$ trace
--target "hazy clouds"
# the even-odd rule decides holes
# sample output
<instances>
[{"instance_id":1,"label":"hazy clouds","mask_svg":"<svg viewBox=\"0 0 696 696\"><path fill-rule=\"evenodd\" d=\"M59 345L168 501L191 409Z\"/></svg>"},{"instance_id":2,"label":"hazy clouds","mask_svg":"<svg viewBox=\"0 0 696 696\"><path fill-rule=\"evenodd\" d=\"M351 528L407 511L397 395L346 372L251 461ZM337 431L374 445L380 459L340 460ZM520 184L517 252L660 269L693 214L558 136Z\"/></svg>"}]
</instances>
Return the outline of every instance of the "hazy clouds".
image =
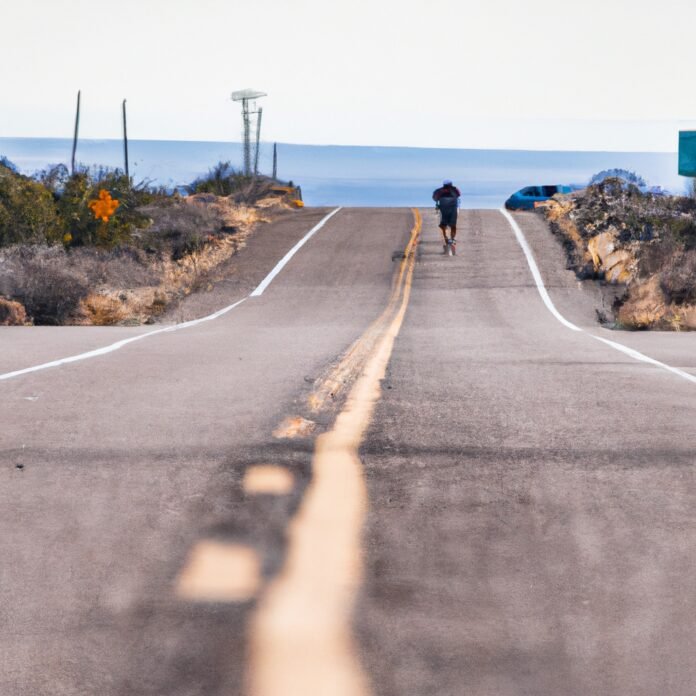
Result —
<instances>
[{"instance_id":1,"label":"hazy clouds","mask_svg":"<svg viewBox=\"0 0 696 696\"><path fill-rule=\"evenodd\" d=\"M427 3L421 0L249 2L214 0L128 0L101 6L89 0L0 0L5 54L17 57L3 63L0 99L0 136L70 136L76 90L83 89L82 133L87 137L119 137L119 100L128 98L132 138L225 140L239 138L239 108L228 100L231 90L249 87L265 90L264 138L291 142L441 146L563 146L563 137L612 142L610 125L564 133L563 119L669 121L696 118L696 93L691 86L691 34L696 18L696 6L686 1L587 0L583 3L532 3L525 0L498 0ZM664 124L646 129L646 140L670 140ZM617 129L623 140L633 140L633 132ZM634 137L643 140L640 127Z\"/></svg>"}]
</instances>

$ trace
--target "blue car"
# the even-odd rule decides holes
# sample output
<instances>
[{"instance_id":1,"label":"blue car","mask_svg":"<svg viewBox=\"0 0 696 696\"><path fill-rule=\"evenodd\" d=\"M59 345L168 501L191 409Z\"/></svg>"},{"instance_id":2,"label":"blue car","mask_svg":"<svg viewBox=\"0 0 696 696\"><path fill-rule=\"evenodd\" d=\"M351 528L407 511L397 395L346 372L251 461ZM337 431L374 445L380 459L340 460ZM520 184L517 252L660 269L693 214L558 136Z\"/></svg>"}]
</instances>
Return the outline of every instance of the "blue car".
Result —
<instances>
[{"instance_id":1,"label":"blue car","mask_svg":"<svg viewBox=\"0 0 696 696\"><path fill-rule=\"evenodd\" d=\"M571 193L572 189L570 186L560 185L545 185L543 186L528 186L513 194L505 203L506 208L512 210L529 210L534 209L536 203L549 200L552 196L558 193L566 194Z\"/></svg>"}]
</instances>

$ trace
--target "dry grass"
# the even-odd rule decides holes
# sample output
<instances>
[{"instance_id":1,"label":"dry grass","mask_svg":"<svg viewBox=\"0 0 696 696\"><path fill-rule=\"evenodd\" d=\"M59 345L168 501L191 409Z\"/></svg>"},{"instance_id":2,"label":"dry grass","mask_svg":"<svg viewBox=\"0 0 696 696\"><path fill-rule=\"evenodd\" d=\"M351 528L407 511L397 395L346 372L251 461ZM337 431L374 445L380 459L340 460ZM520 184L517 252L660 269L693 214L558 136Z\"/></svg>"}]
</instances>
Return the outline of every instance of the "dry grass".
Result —
<instances>
[{"instance_id":1,"label":"dry grass","mask_svg":"<svg viewBox=\"0 0 696 696\"><path fill-rule=\"evenodd\" d=\"M641 330L657 327L666 327L673 314L665 301L657 276L653 276L647 282L635 283L628 288L627 297L617 310L617 320L622 327Z\"/></svg>"},{"instance_id":2,"label":"dry grass","mask_svg":"<svg viewBox=\"0 0 696 696\"><path fill-rule=\"evenodd\" d=\"M51 247L44 245L20 245L2 249L0 255L0 294L21 303L33 322L41 324L61 324L67 322L83 298L88 294L90 282L83 269L70 258L62 247Z\"/></svg>"},{"instance_id":3,"label":"dry grass","mask_svg":"<svg viewBox=\"0 0 696 696\"><path fill-rule=\"evenodd\" d=\"M21 303L0 297L0 326L21 326L27 324L27 318L25 309Z\"/></svg>"},{"instance_id":4,"label":"dry grass","mask_svg":"<svg viewBox=\"0 0 696 696\"><path fill-rule=\"evenodd\" d=\"M659 273L659 281L662 290L669 302L678 305L683 305L696 303L696 250L691 249L683 252L679 251L673 252Z\"/></svg>"}]
</instances>

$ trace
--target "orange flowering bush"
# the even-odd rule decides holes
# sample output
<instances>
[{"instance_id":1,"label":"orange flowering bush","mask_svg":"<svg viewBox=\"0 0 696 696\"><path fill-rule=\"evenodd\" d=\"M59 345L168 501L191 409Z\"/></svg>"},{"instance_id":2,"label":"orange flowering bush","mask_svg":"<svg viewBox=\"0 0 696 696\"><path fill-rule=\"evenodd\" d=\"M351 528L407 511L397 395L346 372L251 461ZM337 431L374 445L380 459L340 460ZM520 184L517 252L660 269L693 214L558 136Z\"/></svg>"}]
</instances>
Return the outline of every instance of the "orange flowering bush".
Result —
<instances>
[{"instance_id":1,"label":"orange flowering bush","mask_svg":"<svg viewBox=\"0 0 696 696\"><path fill-rule=\"evenodd\" d=\"M101 189L98 195L98 199L92 201L88 204L96 219L100 219L104 222L108 222L119 206L119 200L112 198L110 193L106 189Z\"/></svg>"}]
</instances>

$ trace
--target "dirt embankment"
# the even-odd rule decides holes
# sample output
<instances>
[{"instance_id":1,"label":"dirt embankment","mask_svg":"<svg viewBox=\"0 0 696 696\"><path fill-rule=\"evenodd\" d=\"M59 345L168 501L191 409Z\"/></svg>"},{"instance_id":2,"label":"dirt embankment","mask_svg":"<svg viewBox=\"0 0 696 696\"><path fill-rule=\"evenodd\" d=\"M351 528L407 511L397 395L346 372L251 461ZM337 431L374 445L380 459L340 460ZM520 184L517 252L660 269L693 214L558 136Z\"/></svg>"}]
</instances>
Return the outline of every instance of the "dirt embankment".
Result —
<instances>
[{"instance_id":1,"label":"dirt embankment","mask_svg":"<svg viewBox=\"0 0 696 696\"><path fill-rule=\"evenodd\" d=\"M122 323L152 323L156 317L183 297L202 288L206 287L215 269L243 248L256 225L269 222L271 213L264 214L263 209L258 206L235 205L225 198L206 193L184 198L182 205L191 206L218 218L221 224L219 231L206 233L187 249L175 250L169 254L159 254L148 266L155 282L131 287L120 287L105 283L91 292L81 302L76 315L76 322L97 325L110 325ZM183 214L181 210L169 212L169 217Z\"/></svg>"},{"instance_id":2,"label":"dirt embankment","mask_svg":"<svg viewBox=\"0 0 696 696\"><path fill-rule=\"evenodd\" d=\"M290 202L273 197L261 200L252 205L235 203L232 196L217 196L213 194L198 194L142 208L141 212L151 220L149 226L135 233L137 244L111 250L88 248L65 249L60 245L15 245L0 249L0 325L43 324L98 325L133 325L150 323L188 294L207 287L216 280L216 270L244 247L257 225L271 221L277 212L291 206Z\"/></svg>"},{"instance_id":3,"label":"dirt embankment","mask_svg":"<svg viewBox=\"0 0 696 696\"><path fill-rule=\"evenodd\" d=\"M602 183L568 196L559 196L544 206L544 213L553 230L561 239L566 249L569 265L580 279L594 279L613 285L622 290L614 304L612 317L603 317L607 324L623 329L696 330L696 201L689 198L646 194L618 179L608 179Z\"/></svg>"}]
</instances>

